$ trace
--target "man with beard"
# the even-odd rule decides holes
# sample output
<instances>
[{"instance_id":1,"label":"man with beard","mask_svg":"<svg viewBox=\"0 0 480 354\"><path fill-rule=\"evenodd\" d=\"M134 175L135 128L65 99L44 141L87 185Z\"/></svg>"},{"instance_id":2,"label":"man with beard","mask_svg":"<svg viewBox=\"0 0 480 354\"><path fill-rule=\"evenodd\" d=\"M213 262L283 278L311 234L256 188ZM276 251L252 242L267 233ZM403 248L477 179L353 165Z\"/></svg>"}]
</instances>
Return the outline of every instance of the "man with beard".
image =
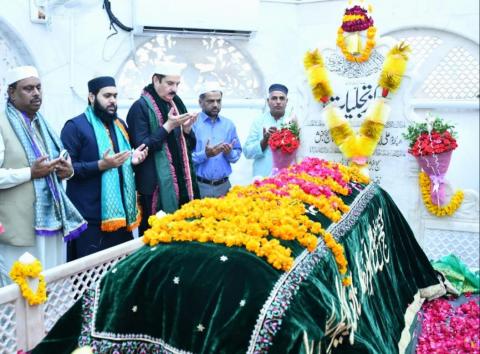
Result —
<instances>
[{"instance_id":1,"label":"man with beard","mask_svg":"<svg viewBox=\"0 0 480 354\"><path fill-rule=\"evenodd\" d=\"M140 97L131 107L127 116L128 130L134 147L144 145L149 148L150 153L143 164L136 167L135 177L143 213L142 221L139 231L141 236L148 227L148 217L160 210L168 213L172 213L185 203L199 196L196 178L191 159L191 151L195 148L196 140L192 128L198 114L187 113L186 107L176 93L180 83L181 69L180 64L168 63L163 63L152 76L152 83L145 87Z\"/></svg>"},{"instance_id":2,"label":"man with beard","mask_svg":"<svg viewBox=\"0 0 480 354\"><path fill-rule=\"evenodd\" d=\"M60 180L72 177L73 171L70 159L63 152L64 148L57 134L53 131L39 111L42 103L42 85L36 68L29 66L22 66L10 70L6 76L8 98L4 113L0 113L0 219L4 225L5 231L0 237L0 253L4 259L6 271L25 252L29 252L41 261L45 269L55 266L64 261L64 249L62 240L67 241L79 236L86 227L86 222L68 198Z\"/></svg>"},{"instance_id":3,"label":"man with beard","mask_svg":"<svg viewBox=\"0 0 480 354\"><path fill-rule=\"evenodd\" d=\"M127 241L133 239L132 230L139 225L141 218L140 210L137 204L134 175L132 165L139 165L148 154L148 147L141 145L132 152L125 124L117 115L117 89L113 77L104 76L92 79L88 83L89 94L88 99L89 105L84 113L67 121L61 133L61 138L73 162L74 177L67 182L67 193L84 218L88 221L88 227L81 237L69 243L67 249L67 260L73 260Z\"/></svg>"},{"instance_id":4,"label":"man with beard","mask_svg":"<svg viewBox=\"0 0 480 354\"><path fill-rule=\"evenodd\" d=\"M199 103L202 109L198 119L194 124L193 128L197 141L196 148L192 155L196 171L198 184L201 198L210 197L221 197L227 194L231 187L229 177L232 172L231 164L237 162L241 155L242 149L237 134L235 126L231 120L219 115L221 108L223 94L219 86L214 83L209 83L205 87L199 97Z\"/></svg>"},{"instance_id":5,"label":"man with beard","mask_svg":"<svg viewBox=\"0 0 480 354\"><path fill-rule=\"evenodd\" d=\"M263 177L271 174L273 165L272 160L272 153L268 143L270 135L286 123L285 112L288 100L288 88L281 84L272 84L269 88L269 95L267 99L267 103L269 107L269 111L264 113L253 122L248 136L244 146L244 154L247 159L254 159L253 168L253 177Z\"/></svg>"}]
</instances>

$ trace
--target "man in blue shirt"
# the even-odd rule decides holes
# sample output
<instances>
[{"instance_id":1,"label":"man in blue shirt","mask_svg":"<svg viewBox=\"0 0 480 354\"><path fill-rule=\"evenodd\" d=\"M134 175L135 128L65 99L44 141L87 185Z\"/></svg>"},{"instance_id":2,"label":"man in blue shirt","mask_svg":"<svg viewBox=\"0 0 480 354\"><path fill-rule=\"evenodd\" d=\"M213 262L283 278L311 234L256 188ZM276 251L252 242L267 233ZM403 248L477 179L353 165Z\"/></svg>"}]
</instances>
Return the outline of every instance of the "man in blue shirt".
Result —
<instances>
[{"instance_id":1,"label":"man in blue shirt","mask_svg":"<svg viewBox=\"0 0 480 354\"><path fill-rule=\"evenodd\" d=\"M271 150L268 145L268 141L271 134L282 127L286 123L287 117L285 117L285 113L288 100L288 91L287 87L281 84L272 84L269 88L269 94L267 101L270 110L264 113L254 121L252 125L244 147L244 154L247 159L254 159L253 166L253 177L264 177L270 175L273 167Z\"/></svg>"},{"instance_id":2,"label":"man in blue shirt","mask_svg":"<svg viewBox=\"0 0 480 354\"><path fill-rule=\"evenodd\" d=\"M192 155L192 159L195 167L200 194L201 198L210 197L220 197L225 195L231 187L229 176L232 172L231 163L235 163L240 158L242 150L240 142L237 135L236 129L232 121L224 117L219 115L221 108L223 94L219 87L211 87L204 89L199 97L199 101L202 111L199 116L193 127L194 133L197 139L196 147Z\"/></svg>"}]
</instances>

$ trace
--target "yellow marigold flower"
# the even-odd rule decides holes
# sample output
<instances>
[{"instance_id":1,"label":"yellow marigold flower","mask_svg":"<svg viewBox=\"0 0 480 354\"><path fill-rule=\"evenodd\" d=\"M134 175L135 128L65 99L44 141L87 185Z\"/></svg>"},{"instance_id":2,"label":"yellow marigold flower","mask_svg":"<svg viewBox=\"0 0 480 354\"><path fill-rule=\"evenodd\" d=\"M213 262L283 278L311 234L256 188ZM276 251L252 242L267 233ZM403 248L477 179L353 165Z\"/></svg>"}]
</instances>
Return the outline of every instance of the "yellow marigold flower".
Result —
<instances>
[{"instance_id":1,"label":"yellow marigold flower","mask_svg":"<svg viewBox=\"0 0 480 354\"><path fill-rule=\"evenodd\" d=\"M464 196L463 191L457 191L452 197L449 203L445 206L439 206L432 203L430 195L431 185L429 176L425 172L421 171L419 175L419 183L420 185L422 198L427 210L432 214L440 217L453 215L460 206L463 200Z\"/></svg>"}]
</instances>

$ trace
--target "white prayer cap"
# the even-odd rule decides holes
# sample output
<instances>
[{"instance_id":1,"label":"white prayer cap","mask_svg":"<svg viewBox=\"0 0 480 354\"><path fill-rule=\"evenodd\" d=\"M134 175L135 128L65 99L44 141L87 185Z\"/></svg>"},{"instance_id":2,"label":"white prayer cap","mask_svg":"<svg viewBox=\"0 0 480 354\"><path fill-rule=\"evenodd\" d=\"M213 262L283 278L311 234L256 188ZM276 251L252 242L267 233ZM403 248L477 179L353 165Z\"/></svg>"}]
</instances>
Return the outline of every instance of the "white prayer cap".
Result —
<instances>
[{"instance_id":1,"label":"white prayer cap","mask_svg":"<svg viewBox=\"0 0 480 354\"><path fill-rule=\"evenodd\" d=\"M207 81L201 86L199 94L206 94L204 93L215 91L222 92L222 86L217 82Z\"/></svg>"},{"instance_id":2,"label":"white prayer cap","mask_svg":"<svg viewBox=\"0 0 480 354\"><path fill-rule=\"evenodd\" d=\"M156 67L155 72L157 74L168 76L181 76L181 74L184 68L184 66L185 65L176 63L170 62L162 62Z\"/></svg>"},{"instance_id":3,"label":"white prayer cap","mask_svg":"<svg viewBox=\"0 0 480 354\"><path fill-rule=\"evenodd\" d=\"M39 76L38 72L36 68L32 66L19 66L8 71L6 75L6 85L10 85L20 80L25 79L30 77L34 77L39 78Z\"/></svg>"}]
</instances>

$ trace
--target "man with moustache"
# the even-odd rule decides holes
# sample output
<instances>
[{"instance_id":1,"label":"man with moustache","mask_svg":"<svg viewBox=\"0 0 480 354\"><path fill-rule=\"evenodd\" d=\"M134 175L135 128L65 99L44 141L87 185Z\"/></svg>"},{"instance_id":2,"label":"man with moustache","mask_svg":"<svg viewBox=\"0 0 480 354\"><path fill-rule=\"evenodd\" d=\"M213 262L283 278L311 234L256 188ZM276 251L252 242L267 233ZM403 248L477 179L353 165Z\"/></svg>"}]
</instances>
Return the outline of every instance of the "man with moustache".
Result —
<instances>
[{"instance_id":1,"label":"man with moustache","mask_svg":"<svg viewBox=\"0 0 480 354\"><path fill-rule=\"evenodd\" d=\"M29 252L41 261L45 269L55 266L64 261L63 241L67 241L79 236L86 227L86 222L68 198L60 180L72 177L73 171L70 159L63 153L64 148L57 134L53 131L39 111L42 103L42 85L36 68L31 66L22 66L10 70L6 76L8 98L4 113L0 113L0 219L4 225L5 230L0 239L0 253L4 259L6 271L25 252Z\"/></svg>"},{"instance_id":2,"label":"man with moustache","mask_svg":"<svg viewBox=\"0 0 480 354\"><path fill-rule=\"evenodd\" d=\"M127 118L128 130L134 147L144 145L148 147L150 152L144 163L136 167L135 178L143 214L139 230L141 236L148 227L148 217L160 210L171 214L182 205L199 196L198 187L191 157L191 151L195 148L196 140L192 127L197 117L196 113L187 113L186 107L176 93L181 80L181 65L173 63L162 63L153 75L151 83L144 88L140 98L133 104L128 113Z\"/></svg>"},{"instance_id":3,"label":"man with moustache","mask_svg":"<svg viewBox=\"0 0 480 354\"><path fill-rule=\"evenodd\" d=\"M114 78L107 76L101 76L88 81L88 105L86 111L78 116L67 121L61 133L61 138L72 160L75 176L67 182L67 193L82 215L88 222L88 228L80 238L69 242L67 250L67 260L73 260L119 244L132 239L132 230L139 225L141 218L140 209L137 205L133 167L143 162L148 153L148 148L143 145L132 151L124 122L117 117L117 90Z\"/></svg>"},{"instance_id":4,"label":"man with moustache","mask_svg":"<svg viewBox=\"0 0 480 354\"><path fill-rule=\"evenodd\" d=\"M193 128L197 141L196 148L192 155L196 171L198 184L201 198L212 197L221 197L227 194L231 187L229 177L232 172L231 164L237 162L241 156L242 149L237 134L235 126L231 120L219 115L221 108L223 94L219 86L214 83L208 83L204 88L199 97L199 103L202 109L198 119L194 124Z\"/></svg>"},{"instance_id":5,"label":"man with moustache","mask_svg":"<svg viewBox=\"0 0 480 354\"><path fill-rule=\"evenodd\" d=\"M253 122L248 136L244 146L244 154L247 159L254 159L253 166L253 177L263 177L271 174L273 166L272 157L272 153L268 143L270 135L286 123L285 112L288 100L288 89L285 85L279 84L273 84L268 88L269 95L267 99L267 103L269 107L269 111L264 113Z\"/></svg>"}]
</instances>

